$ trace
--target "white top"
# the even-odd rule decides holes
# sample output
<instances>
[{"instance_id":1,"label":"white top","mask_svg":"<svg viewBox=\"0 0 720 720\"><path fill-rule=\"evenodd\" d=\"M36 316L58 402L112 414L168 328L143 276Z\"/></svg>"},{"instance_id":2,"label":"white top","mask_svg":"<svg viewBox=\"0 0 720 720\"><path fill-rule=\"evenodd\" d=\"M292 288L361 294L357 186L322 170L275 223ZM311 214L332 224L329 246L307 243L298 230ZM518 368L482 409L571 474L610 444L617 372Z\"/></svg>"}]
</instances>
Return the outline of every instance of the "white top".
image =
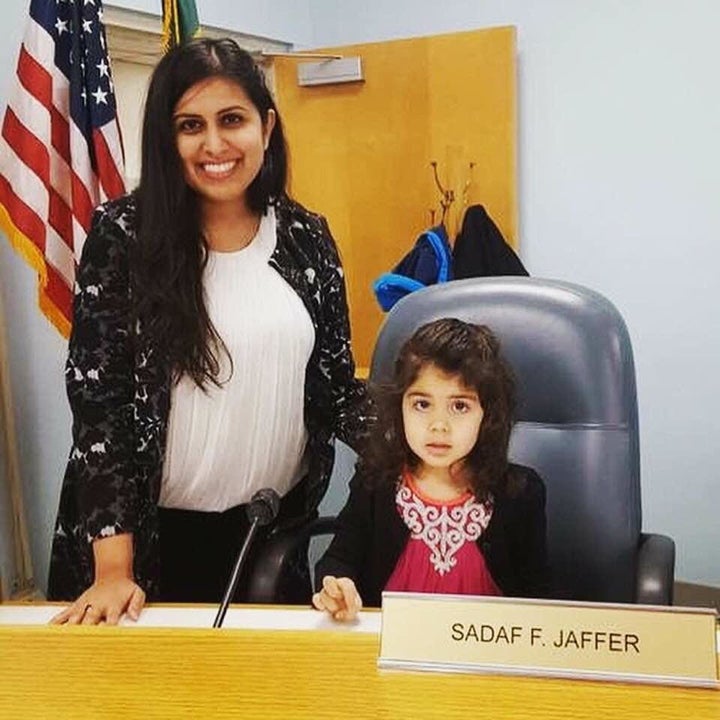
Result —
<instances>
[{"instance_id":1,"label":"white top","mask_svg":"<svg viewBox=\"0 0 720 720\"><path fill-rule=\"evenodd\" d=\"M186 375L172 389L167 446L159 504L166 508L219 511L247 502L258 489L272 486L282 498L300 479L307 436L304 420L304 391L306 366L314 345L315 335L311 319L299 296L268 263L276 243L276 218L272 206L263 218L255 238L242 250L226 253L211 251L202 279L209 316L233 359L233 373L225 353L219 352L221 388L209 385L204 392Z\"/></svg>"}]
</instances>

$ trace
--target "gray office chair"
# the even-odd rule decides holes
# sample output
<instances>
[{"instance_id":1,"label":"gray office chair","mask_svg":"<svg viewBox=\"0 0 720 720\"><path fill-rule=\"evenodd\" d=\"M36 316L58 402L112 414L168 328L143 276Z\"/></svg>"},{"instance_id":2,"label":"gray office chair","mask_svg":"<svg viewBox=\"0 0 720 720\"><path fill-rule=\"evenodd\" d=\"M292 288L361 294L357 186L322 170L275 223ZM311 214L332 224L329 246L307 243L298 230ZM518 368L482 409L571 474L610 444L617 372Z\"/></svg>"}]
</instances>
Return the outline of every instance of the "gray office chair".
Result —
<instances>
[{"instance_id":1,"label":"gray office chair","mask_svg":"<svg viewBox=\"0 0 720 720\"><path fill-rule=\"evenodd\" d=\"M403 298L388 315L378 337L371 364L371 381L389 380L400 345L423 323L449 316L488 326L496 333L515 372L518 388L518 406L510 450L511 460L536 468L547 485L548 552L553 578L553 597L569 599L629 603L672 604L675 547L671 538L641 532L640 470L635 376L631 344L625 324L615 307L598 293L573 284L520 277L475 278L432 286ZM293 538L277 545L253 580L257 601L269 602L285 556L293 546ZM317 532L332 532L332 525L323 520L316 527L308 526L297 536L300 541Z\"/></svg>"}]
</instances>

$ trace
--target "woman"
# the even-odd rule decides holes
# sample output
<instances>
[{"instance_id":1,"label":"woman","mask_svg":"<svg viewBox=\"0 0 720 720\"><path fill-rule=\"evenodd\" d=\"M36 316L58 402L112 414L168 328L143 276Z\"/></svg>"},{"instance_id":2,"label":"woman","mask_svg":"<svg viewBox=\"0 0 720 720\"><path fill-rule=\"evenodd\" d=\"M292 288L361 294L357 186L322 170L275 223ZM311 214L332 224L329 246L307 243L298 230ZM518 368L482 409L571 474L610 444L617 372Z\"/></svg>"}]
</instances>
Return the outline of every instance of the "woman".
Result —
<instances>
[{"instance_id":1,"label":"woman","mask_svg":"<svg viewBox=\"0 0 720 720\"><path fill-rule=\"evenodd\" d=\"M137 191L97 209L79 267L66 379L73 416L73 445L63 485L52 553L48 597L75 601L52 620L57 623L116 623L124 612L136 619L146 598L170 601L219 601L247 522L243 507L258 488L273 487L283 497L276 529L312 515L325 491L333 463L333 436L353 444L363 422L364 390L354 376L345 288L339 256L325 220L300 206L286 195L287 158L281 120L261 73L248 54L230 40L201 39L176 48L160 61L151 79L144 115L141 178Z\"/></svg>"}]
</instances>

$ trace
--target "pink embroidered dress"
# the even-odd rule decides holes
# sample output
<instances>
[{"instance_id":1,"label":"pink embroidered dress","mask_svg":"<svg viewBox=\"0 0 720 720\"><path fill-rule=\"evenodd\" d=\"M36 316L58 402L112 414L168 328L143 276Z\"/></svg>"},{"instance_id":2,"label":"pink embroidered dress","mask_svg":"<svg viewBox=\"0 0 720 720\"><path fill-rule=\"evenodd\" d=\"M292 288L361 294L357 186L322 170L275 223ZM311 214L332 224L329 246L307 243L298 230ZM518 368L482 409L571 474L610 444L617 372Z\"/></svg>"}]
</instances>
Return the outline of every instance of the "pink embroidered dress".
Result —
<instances>
[{"instance_id":1,"label":"pink embroidered dress","mask_svg":"<svg viewBox=\"0 0 720 720\"><path fill-rule=\"evenodd\" d=\"M423 495L417 487L410 473L406 471L396 495L396 508L412 534L386 585L384 590L453 594L486 595L502 595L486 565L485 560L476 543L488 525L492 516L493 507L491 502L479 503L470 491L451 502L439 502Z\"/></svg>"}]
</instances>

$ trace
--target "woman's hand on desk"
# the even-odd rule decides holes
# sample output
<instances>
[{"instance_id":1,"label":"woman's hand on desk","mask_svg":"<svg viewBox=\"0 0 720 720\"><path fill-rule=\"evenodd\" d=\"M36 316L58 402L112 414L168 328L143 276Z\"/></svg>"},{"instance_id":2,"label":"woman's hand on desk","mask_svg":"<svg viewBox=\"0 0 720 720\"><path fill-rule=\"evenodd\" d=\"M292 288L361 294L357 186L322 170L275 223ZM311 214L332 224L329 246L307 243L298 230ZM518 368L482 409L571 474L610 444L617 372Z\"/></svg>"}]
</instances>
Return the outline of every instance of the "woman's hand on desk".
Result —
<instances>
[{"instance_id":1,"label":"woman's hand on desk","mask_svg":"<svg viewBox=\"0 0 720 720\"><path fill-rule=\"evenodd\" d=\"M312 602L315 608L329 613L336 621L353 621L362 607L362 600L352 579L345 577L337 578L333 576L324 576L323 581L323 588L312 596Z\"/></svg>"},{"instance_id":2,"label":"woman's hand on desk","mask_svg":"<svg viewBox=\"0 0 720 720\"><path fill-rule=\"evenodd\" d=\"M74 603L51 619L51 624L74 624L93 625L100 624L117 625L124 612L133 620L137 620L145 603L145 593L131 578L123 577L96 580Z\"/></svg>"},{"instance_id":3,"label":"woman's hand on desk","mask_svg":"<svg viewBox=\"0 0 720 720\"><path fill-rule=\"evenodd\" d=\"M100 624L117 625L124 612L133 620L137 620L145 603L145 593L135 582L133 576L133 538L131 534L119 534L114 536L99 539L93 542L93 550L95 569L95 579L93 584L78 597L72 605L52 618L50 624L78 624L93 625Z\"/></svg>"}]
</instances>

